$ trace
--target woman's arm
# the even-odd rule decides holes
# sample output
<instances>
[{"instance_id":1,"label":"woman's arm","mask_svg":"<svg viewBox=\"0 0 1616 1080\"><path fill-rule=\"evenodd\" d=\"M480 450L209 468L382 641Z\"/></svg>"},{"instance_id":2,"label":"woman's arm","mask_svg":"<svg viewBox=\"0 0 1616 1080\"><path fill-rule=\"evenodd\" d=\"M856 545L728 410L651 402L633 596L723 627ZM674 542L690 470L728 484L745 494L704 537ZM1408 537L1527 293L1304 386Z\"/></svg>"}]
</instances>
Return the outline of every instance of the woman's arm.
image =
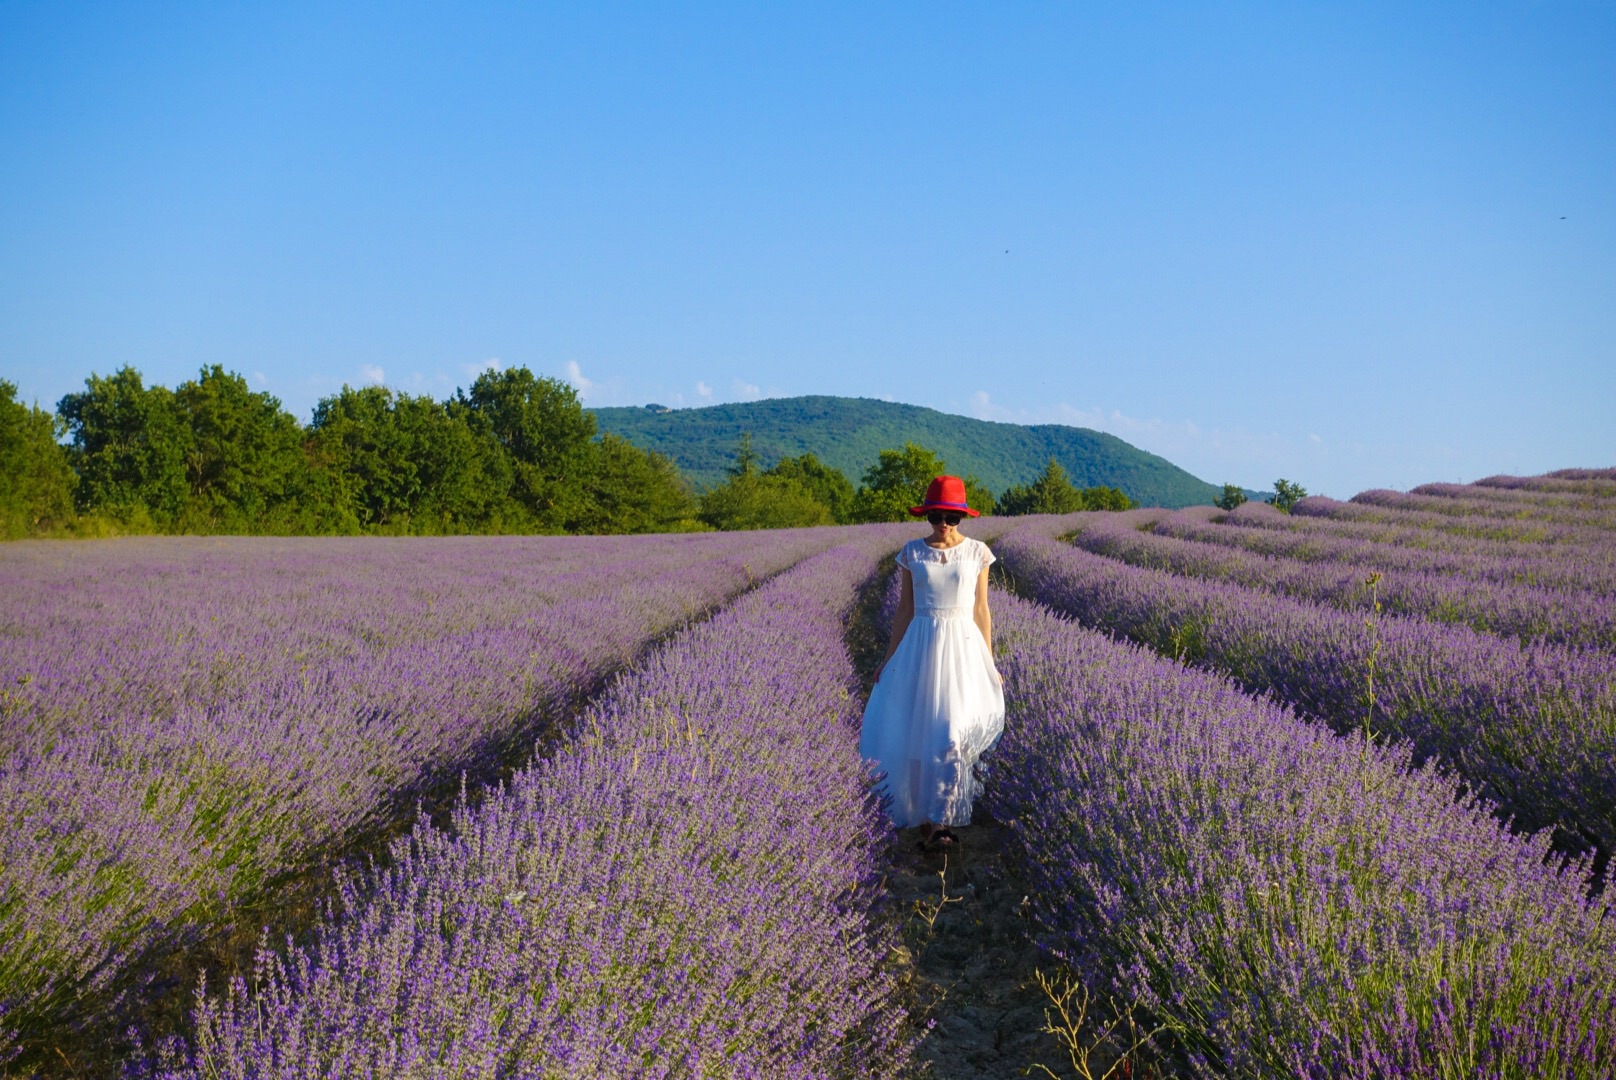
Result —
<instances>
[{"instance_id":1,"label":"woman's arm","mask_svg":"<svg viewBox=\"0 0 1616 1080\"><path fill-rule=\"evenodd\" d=\"M979 574L976 585L973 618L985 641L991 655L992 649L992 621L989 606L989 569L984 565Z\"/></svg>"},{"instance_id":2,"label":"woman's arm","mask_svg":"<svg viewBox=\"0 0 1616 1080\"><path fill-rule=\"evenodd\" d=\"M900 566L901 583L899 604L893 618L892 628L886 653L876 670L874 681L878 682L886 664L895 652L912 620L914 608L912 578L909 569Z\"/></svg>"}]
</instances>

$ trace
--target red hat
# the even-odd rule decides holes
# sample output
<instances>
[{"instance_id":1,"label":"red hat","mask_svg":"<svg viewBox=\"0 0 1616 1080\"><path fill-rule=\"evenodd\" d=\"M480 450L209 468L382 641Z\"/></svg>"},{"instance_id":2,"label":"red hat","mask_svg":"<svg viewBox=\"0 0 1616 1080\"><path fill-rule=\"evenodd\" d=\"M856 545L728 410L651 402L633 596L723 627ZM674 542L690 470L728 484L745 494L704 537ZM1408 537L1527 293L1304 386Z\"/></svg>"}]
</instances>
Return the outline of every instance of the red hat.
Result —
<instances>
[{"instance_id":1,"label":"red hat","mask_svg":"<svg viewBox=\"0 0 1616 1080\"><path fill-rule=\"evenodd\" d=\"M933 510L955 511L974 517L979 516L979 512L968 507L965 486L961 478L954 476L937 476L930 483L921 506L908 508L910 513L917 516L924 515Z\"/></svg>"}]
</instances>

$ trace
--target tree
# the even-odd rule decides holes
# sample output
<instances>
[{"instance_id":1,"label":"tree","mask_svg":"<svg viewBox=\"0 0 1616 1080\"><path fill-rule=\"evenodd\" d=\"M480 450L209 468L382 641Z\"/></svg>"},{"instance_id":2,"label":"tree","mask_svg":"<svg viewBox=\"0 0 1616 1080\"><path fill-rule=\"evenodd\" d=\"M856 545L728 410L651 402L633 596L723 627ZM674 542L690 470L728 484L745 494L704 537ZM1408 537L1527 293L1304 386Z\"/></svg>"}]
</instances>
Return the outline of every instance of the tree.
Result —
<instances>
[{"instance_id":1,"label":"tree","mask_svg":"<svg viewBox=\"0 0 1616 1080\"><path fill-rule=\"evenodd\" d=\"M735 464L729 468L729 479L702 495L700 515L702 521L714 528L725 530L776 528L834 524L831 510L818 500L807 484L793 476L757 472L755 455L751 448L749 434L743 434L738 444Z\"/></svg>"},{"instance_id":2,"label":"tree","mask_svg":"<svg viewBox=\"0 0 1616 1080\"><path fill-rule=\"evenodd\" d=\"M1029 485L1019 485L1009 488L999 499L999 512L1009 515L1034 514L1063 514L1088 510L1127 510L1135 505L1121 489L1105 486L1095 486L1079 489L1072 484L1065 469L1052 457L1043 473Z\"/></svg>"},{"instance_id":3,"label":"tree","mask_svg":"<svg viewBox=\"0 0 1616 1080\"><path fill-rule=\"evenodd\" d=\"M592 445L596 460L590 474L580 512L568 522L569 531L595 533L637 533L683 531L699 528L696 503L676 465L667 456L639 448L616 435L608 434Z\"/></svg>"},{"instance_id":4,"label":"tree","mask_svg":"<svg viewBox=\"0 0 1616 1080\"><path fill-rule=\"evenodd\" d=\"M312 460L333 472L343 505L366 529L418 533L461 533L480 530L499 517L499 508L511 484L511 473L492 437L479 439L465 411L455 412L426 396L414 397L378 386L355 389L345 385L339 394L320 400L315 408L306 443Z\"/></svg>"},{"instance_id":5,"label":"tree","mask_svg":"<svg viewBox=\"0 0 1616 1080\"><path fill-rule=\"evenodd\" d=\"M1271 501L1274 507L1284 513L1290 513L1295 504L1307 495L1306 489L1299 484L1288 481L1284 479L1278 479L1274 485L1275 494Z\"/></svg>"},{"instance_id":6,"label":"tree","mask_svg":"<svg viewBox=\"0 0 1616 1080\"><path fill-rule=\"evenodd\" d=\"M268 393L252 391L240 373L225 372L219 364L203 367L198 378L181 384L174 392L175 401L191 431L184 462L188 491L187 508L180 525L188 530L240 532L287 531L297 517L295 505L307 487L307 462L302 449L302 432L296 420L282 409L279 400Z\"/></svg>"},{"instance_id":7,"label":"tree","mask_svg":"<svg viewBox=\"0 0 1616 1080\"><path fill-rule=\"evenodd\" d=\"M0 538L17 538L68 522L73 513L72 493L76 482L65 451L56 440L66 426L36 405L26 405L16 400L16 385L0 378Z\"/></svg>"},{"instance_id":8,"label":"tree","mask_svg":"<svg viewBox=\"0 0 1616 1080\"><path fill-rule=\"evenodd\" d=\"M850 522L855 489L849 479L838 469L821 462L812 452L793 458L781 458L765 475L795 480L808 490L816 500L827 508L836 523Z\"/></svg>"},{"instance_id":9,"label":"tree","mask_svg":"<svg viewBox=\"0 0 1616 1080\"><path fill-rule=\"evenodd\" d=\"M1007 489L998 500L1000 512L1007 515L1043 514L1064 514L1084 509L1082 493L1071 483L1065 469L1052 457L1041 474L1029 485L1016 485Z\"/></svg>"},{"instance_id":10,"label":"tree","mask_svg":"<svg viewBox=\"0 0 1616 1080\"><path fill-rule=\"evenodd\" d=\"M1239 485L1232 483L1225 483L1219 496L1215 498L1214 505L1226 511L1231 511L1248 501L1243 489Z\"/></svg>"},{"instance_id":11,"label":"tree","mask_svg":"<svg viewBox=\"0 0 1616 1080\"><path fill-rule=\"evenodd\" d=\"M906 442L901 450L880 450L877 463L865 471L862 484L852 499L848 519L853 522L901 521L910 519L909 508L921 504L931 479L947 473L942 459L932 451L912 442ZM995 497L973 474L962 477L969 506L983 514L992 514L996 508Z\"/></svg>"},{"instance_id":12,"label":"tree","mask_svg":"<svg viewBox=\"0 0 1616 1080\"><path fill-rule=\"evenodd\" d=\"M902 521L910 519L909 508L920 504L931 479L945 472L944 462L935 453L912 442L906 442L901 450L881 450L876 464L865 471L862 484L853 498L850 518L857 522Z\"/></svg>"},{"instance_id":13,"label":"tree","mask_svg":"<svg viewBox=\"0 0 1616 1080\"><path fill-rule=\"evenodd\" d=\"M1083 501L1082 509L1090 511L1123 511L1135 508L1137 504L1119 488L1107 486L1091 486L1080 491Z\"/></svg>"},{"instance_id":14,"label":"tree","mask_svg":"<svg viewBox=\"0 0 1616 1080\"><path fill-rule=\"evenodd\" d=\"M75 494L79 510L106 514L126 522L143 519L161 527L178 520L189 498L186 463L193 450L190 427L171 391L157 385L147 390L137 370L126 366L110 376L89 375L84 391L63 396L56 408L71 438L69 459L79 479Z\"/></svg>"},{"instance_id":15,"label":"tree","mask_svg":"<svg viewBox=\"0 0 1616 1080\"><path fill-rule=\"evenodd\" d=\"M477 415L508 458L513 476L511 495L541 531L563 532L566 520L580 513L585 481L597 455L589 448L596 429L593 417L583 409L573 388L560 380L534 376L526 367L520 367L499 371L484 371L473 384L469 394L457 392L457 404Z\"/></svg>"}]
</instances>

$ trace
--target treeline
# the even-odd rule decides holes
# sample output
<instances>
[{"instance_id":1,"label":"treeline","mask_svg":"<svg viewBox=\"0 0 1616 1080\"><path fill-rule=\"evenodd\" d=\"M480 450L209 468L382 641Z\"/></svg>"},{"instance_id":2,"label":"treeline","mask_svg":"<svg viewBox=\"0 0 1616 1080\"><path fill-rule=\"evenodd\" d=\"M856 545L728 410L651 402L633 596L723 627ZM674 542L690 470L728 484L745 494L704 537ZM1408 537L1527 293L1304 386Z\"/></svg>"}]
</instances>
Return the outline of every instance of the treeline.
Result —
<instances>
[{"instance_id":1,"label":"treeline","mask_svg":"<svg viewBox=\"0 0 1616 1080\"><path fill-rule=\"evenodd\" d=\"M487 372L443 402L375 386L344 389L320 401L304 427L270 394L252 390L241 376L214 364L173 390L146 385L133 367L86 379L85 390L64 396L52 414L16 400L16 386L0 379L0 535L104 535L125 532L293 534L619 533L761 528L906 519L931 477L948 471L937 454L914 444L882 452L857 485L810 453L762 467L743 438L727 480L698 494L668 458L598 431L570 385L517 368ZM981 511L1014 514L1126 508L1132 503L1116 488L1078 489L1054 460L1037 480L996 497L968 476L969 502Z\"/></svg>"}]
</instances>

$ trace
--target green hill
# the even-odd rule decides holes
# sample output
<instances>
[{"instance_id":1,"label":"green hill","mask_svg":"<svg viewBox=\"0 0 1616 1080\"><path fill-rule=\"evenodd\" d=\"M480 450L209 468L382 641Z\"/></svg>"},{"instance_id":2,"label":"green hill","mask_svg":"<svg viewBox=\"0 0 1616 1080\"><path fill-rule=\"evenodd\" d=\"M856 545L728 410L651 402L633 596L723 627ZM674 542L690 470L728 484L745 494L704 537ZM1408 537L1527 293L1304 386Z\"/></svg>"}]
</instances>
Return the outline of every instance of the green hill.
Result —
<instances>
[{"instance_id":1,"label":"green hill","mask_svg":"<svg viewBox=\"0 0 1616 1080\"><path fill-rule=\"evenodd\" d=\"M861 398L809 396L671 410L656 406L592 409L601 431L617 434L633 444L666 454L701 488L723 480L741 434L749 431L759 462L767 466L782 457L810 452L845 473L855 484L883 449L894 449L911 440L937 452L954 474L973 474L994 492L1035 479L1052 456L1068 471L1077 486L1105 485L1120 488L1141 505L1175 507L1209 504L1221 491L1160 457L1141 450L1109 434L1065 425L1023 425L979 420L912 405Z\"/></svg>"}]
</instances>

